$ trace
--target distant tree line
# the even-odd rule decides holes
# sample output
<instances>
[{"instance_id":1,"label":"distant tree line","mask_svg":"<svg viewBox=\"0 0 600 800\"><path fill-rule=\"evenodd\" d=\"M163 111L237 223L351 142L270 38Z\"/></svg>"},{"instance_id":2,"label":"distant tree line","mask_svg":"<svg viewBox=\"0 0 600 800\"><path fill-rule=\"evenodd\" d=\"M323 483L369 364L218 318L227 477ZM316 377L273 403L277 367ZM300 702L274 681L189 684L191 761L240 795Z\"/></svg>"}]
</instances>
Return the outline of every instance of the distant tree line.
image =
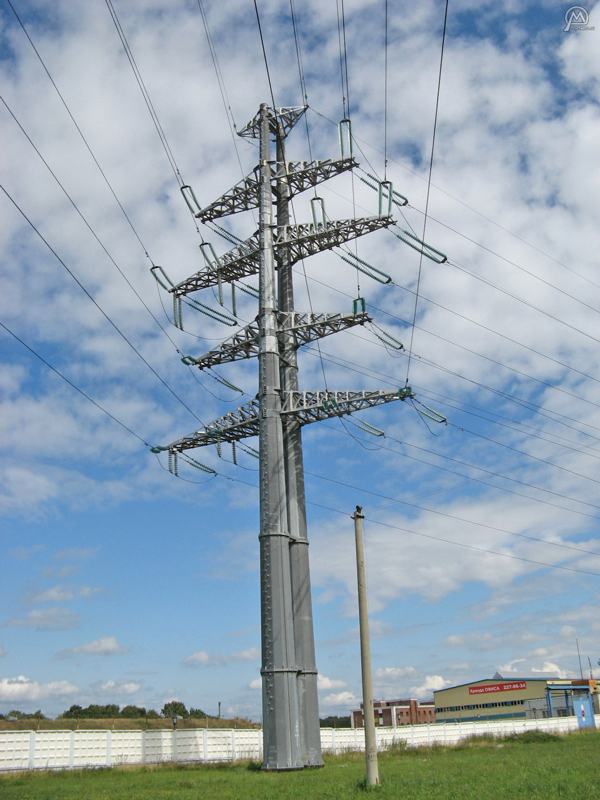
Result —
<instances>
[{"instance_id":1,"label":"distant tree line","mask_svg":"<svg viewBox=\"0 0 600 800\"><path fill-rule=\"evenodd\" d=\"M351 726L350 716L328 716L320 719L320 727L346 728L350 728Z\"/></svg>"},{"instance_id":2,"label":"distant tree line","mask_svg":"<svg viewBox=\"0 0 600 800\"><path fill-rule=\"evenodd\" d=\"M78 705L73 705L57 717L59 719L100 719L123 718L135 719L144 718L153 719L179 717L186 719L205 719L210 716L200 709L190 707L189 712L184 703L177 701L172 701L164 704L160 714L156 710L132 705L128 705L120 709L118 704L110 704L102 705L92 704L86 707ZM31 719L47 719L40 709L32 713L27 713L12 709L7 715L0 714L0 719L15 718L20 720Z\"/></svg>"},{"instance_id":3,"label":"distant tree line","mask_svg":"<svg viewBox=\"0 0 600 800\"><path fill-rule=\"evenodd\" d=\"M15 718L20 720L31 719L46 719L45 715L39 710L29 713L22 712L18 710L12 710L5 716L0 714L0 719Z\"/></svg>"},{"instance_id":4,"label":"distant tree line","mask_svg":"<svg viewBox=\"0 0 600 800\"><path fill-rule=\"evenodd\" d=\"M84 708L79 705L73 705L59 716L64 719L80 718L85 719L116 718L118 717L131 719L142 718L156 719L160 717L170 718L174 716L185 718L205 719L208 715L200 709L190 708L188 712L184 703L177 701L171 701L163 706L160 714L153 709L129 705L121 709L116 704L98 705L93 704Z\"/></svg>"}]
</instances>

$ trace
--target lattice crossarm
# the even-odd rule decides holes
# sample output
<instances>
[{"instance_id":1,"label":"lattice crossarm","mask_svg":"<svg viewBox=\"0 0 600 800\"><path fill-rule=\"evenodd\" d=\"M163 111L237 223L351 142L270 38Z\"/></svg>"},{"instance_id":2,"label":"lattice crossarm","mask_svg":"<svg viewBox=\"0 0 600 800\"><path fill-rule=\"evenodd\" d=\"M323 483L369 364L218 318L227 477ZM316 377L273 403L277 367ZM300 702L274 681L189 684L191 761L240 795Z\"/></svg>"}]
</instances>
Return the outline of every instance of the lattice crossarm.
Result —
<instances>
[{"instance_id":1,"label":"lattice crossarm","mask_svg":"<svg viewBox=\"0 0 600 800\"><path fill-rule=\"evenodd\" d=\"M286 164L286 173L289 197L293 197L300 193L350 169L358 166L358 162L351 156L346 158L290 162ZM204 223L220 218L244 211L258 208L260 191L259 172L259 167L256 167L251 174L247 176L210 205L198 212L195 216ZM273 189L276 193L278 179L276 174L273 179Z\"/></svg>"},{"instance_id":2,"label":"lattice crossarm","mask_svg":"<svg viewBox=\"0 0 600 800\"><path fill-rule=\"evenodd\" d=\"M208 206L195 215L204 223L219 218L250 209L257 208L259 203L259 167L256 167L253 172Z\"/></svg>"},{"instance_id":3,"label":"lattice crossarm","mask_svg":"<svg viewBox=\"0 0 600 800\"><path fill-rule=\"evenodd\" d=\"M221 442L231 442L258 435L259 423L259 406L257 398L226 414L202 428L160 449L172 452L180 452Z\"/></svg>"},{"instance_id":4,"label":"lattice crossarm","mask_svg":"<svg viewBox=\"0 0 600 800\"><path fill-rule=\"evenodd\" d=\"M286 315L286 319L281 322L281 329L283 333L289 331L294 333L296 348L351 327L372 321L370 316L365 311L356 314L346 313L309 313L293 312Z\"/></svg>"},{"instance_id":5,"label":"lattice crossarm","mask_svg":"<svg viewBox=\"0 0 600 800\"><path fill-rule=\"evenodd\" d=\"M358 166L358 162L352 157L343 157L345 158L294 162L288 162L286 166L286 173L289 197L293 197L302 192L346 171Z\"/></svg>"},{"instance_id":6,"label":"lattice crossarm","mask_svg":"<svg viewBox=\"0 0 600 800\"><path fill-rule=\"evenodd\" d=\"M400 390L354 391L330 391L324 390L282 393L282 414L295 416L301 425L349 414L382 404L414 397L411 388L408 386Z\"/></svg>"},{"instance_id":7,"label":"lattice crossarm","mask_svg":"<svg viewBox=\"0 0 600 800\"><path fill-rule=\"evenodd\" d=\"M258 355L258 347L259 337L258 322L254 321L238 331L223 342L216 348L197 358L187 356L183 362L189 365L197 367L201 370L221 364L233 362L253 357Z\"/></svg>"},{"instance_id":8,"label":"lattice crossarm","mask_svg":"<svg viewBox=\"0 0 600 800\"><path fill-rule=\"evenodd\" d=\"M328 221L325 226L320 225L315 228L314 223L304 223L297 225L287 225L279 229L274 241L276 252L284 247L288 249L291 264L322 251L333 248L368 233L396 224L391 216L378 216L355 219Z\"/></svg>"},{"instance_id":9,"label":"lattice crossarm","mask_svg":"<svg viewBox=\"0 0 600 800\"><path fill-rule=\"evenodd\" d=\"M259 268L259 235L256 231L251 237L217 259L211 267L201 270L194 275L174 286L170 291L177 297L184 296L195 291L219 284L219 279L223 282L228 282L255 275Z\"/></svg>"}]
</instances>

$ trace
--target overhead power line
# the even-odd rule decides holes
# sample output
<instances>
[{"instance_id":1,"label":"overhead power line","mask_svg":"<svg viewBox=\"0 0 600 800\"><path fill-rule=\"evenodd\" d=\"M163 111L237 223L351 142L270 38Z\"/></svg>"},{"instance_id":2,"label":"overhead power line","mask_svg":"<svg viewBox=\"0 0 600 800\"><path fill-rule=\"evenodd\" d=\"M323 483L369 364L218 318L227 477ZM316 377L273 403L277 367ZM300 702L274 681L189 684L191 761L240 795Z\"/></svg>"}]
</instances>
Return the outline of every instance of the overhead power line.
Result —
<instances>
[{"instance_id":1,"label":"overhead power line","mask_svg":"<svg viewBox=\"0 0 600 800\"><path fill-rule=\"evenodd\" d=\"M38 359L76 391L112 420L135 437L146 446L151 447L146 441L128 426L112 414L77 386L68 378L56 368L52 365L4 324L0 320L0 326L10 335Z\"/></svg>"},{"instance_id":2,"label":"overhead power line","mask_svg":"<svg viewBox=\"0 0 600 800\"><path fill-rule=\"evenodd\" d=\"M446 0L441 49L437 90L433 130L431 151L427 184L426 200L423 224L422 242L425 242L426 234L427 216L428 212L432 173L437 125L443 63L444 50L447 26L448 6L448 0ZM423 258L423 250L421 250L419 258L419 263L413 319L411 330L407 367L406 380L406 385L408 385L414 335L418 304Z\"/></svg>"},{"instance_id":3,"label":"overhead power line","mask_svg":"<svg viewBox=\"0 0 600 800\"><path fill-rule=\"evenodd\" d=\"M512 531L451 514L435 509L428 508L412 502L391 496L372 490L350 484L328 476L321 475L305 470L306 474L317 479L338 485L349 489L392 501L392 504L403 505L450 519L492 531L516 537L589 555L600 556L600 553L562 543L554 542Z\"/></svg>"},{"instance_id":4,"label":"overhead power line","mask_svg":"<svg viewBox=\"0 0 600 800\"><path fill-rule=\"evenodd\" d=\"M435 536L366 517L365 519L375 525L429 539L454 546L469 549L483 554L492 555L542 567L587 575L600 578L600 573L575 567L570 567L560 564L553 564L523 557L512 554L495 551L480 547ZM306 504L348 517L348 511L338 509L308 500ZM257 485L245 480L220 473L215 474L232 482L239 483L257 490Z\"/></svg>"},{"instance_id":5,"label":"overhead power line","mask_svg":"<svg viewBox=\"0 0 600 800\"><path fill-rule=\"evenodd\" d=\"M0 188L37 235L80 288L96 307L114 329L140 359L184 408L199 422L202 423L200 419L175 392L149 363L133 344L106 313L90 293L60 257L4 187L0 184Z\"/></svg>"}]
</instances>

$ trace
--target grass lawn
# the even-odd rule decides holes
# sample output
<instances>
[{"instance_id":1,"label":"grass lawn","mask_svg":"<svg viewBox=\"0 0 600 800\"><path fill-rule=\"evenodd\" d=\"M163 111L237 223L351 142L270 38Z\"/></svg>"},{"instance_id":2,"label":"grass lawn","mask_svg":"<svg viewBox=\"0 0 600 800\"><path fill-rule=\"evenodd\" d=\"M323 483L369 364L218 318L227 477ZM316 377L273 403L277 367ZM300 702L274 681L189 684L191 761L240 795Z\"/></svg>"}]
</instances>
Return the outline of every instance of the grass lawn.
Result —
<instances>
[{"instance_id":1,"label":"grass lawn","mask_svg":"<svg viewBox=\"0 0 600 800\"><path fill-rule=\"evenodd\" d=\"M360 798L366 795L407 800L522 800L526 798L571 798L578 800L600 798L600 732L592 731L559 737L533 732L504 740L482 740L467 742L456 748L439 747L389 751L379 756L381 786L370 791L364 789L365 762L363 753L325 758L325 769L283 773L263 773L258 763L209 766L162 766L154 768L117 767L112 769L15 774L0 777L0 799L5 800L187 800L316 800L336 798Z\"/></svg>"}]
</instances>

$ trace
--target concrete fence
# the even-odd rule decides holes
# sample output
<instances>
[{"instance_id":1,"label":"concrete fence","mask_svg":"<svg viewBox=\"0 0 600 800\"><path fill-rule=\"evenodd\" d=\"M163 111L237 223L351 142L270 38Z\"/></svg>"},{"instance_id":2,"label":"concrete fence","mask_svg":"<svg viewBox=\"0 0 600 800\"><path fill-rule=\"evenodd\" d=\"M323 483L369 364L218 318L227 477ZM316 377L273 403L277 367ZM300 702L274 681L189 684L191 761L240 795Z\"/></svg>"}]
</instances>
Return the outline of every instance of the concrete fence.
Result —
<instances>
[{"instance_id":1,"label":"concrete fence","mask_svg":"<svg viewBox=\"0 0 600 800\"><path fill-rule=\"evenodd\" d=\"M154 764L168 762L192 763L199 762L211 763L244 759L262 760L262 731L255 729L183 729L179 730L116 731L104 730L48 731L0 731L0 770L63 769L94 767L108 767L125 764ZM402 742L411 747L436 744L452 745L467 737L482 735L502 736L535 729L555 733L567 733L578 729L577 720L574 716L535 720L509 720L426 724L376 729L378 748L385 749ZM337 754L353 750L364 750L364 730L323 728L320 733L323 752ZM600 715L595 715L596 728L600 728Z\"/></svg>"}]
</instances>

